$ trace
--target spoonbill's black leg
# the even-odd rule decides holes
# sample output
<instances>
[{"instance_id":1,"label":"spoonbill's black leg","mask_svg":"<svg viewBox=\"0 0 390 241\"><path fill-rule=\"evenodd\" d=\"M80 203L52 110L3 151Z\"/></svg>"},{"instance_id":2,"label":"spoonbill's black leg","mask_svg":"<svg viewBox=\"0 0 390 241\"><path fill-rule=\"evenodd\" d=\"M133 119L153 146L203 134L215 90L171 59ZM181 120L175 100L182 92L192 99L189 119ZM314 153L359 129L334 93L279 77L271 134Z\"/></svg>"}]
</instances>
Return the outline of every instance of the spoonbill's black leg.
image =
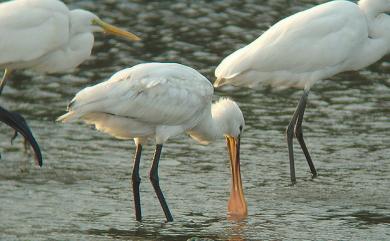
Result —
<instances>
[{"instance_id":1,"label":"spoonbill's black leg","mask_svg":"<svg viewBox=\"0 0 390 241\"><path fill-rule=\"evenodd\" d=\"M42 166L42 157L41 153L40 148L34 137L31 132L31 131L23 117L19 114L14 112L10 112L4 108L0 107L0 121L6 124L11 127L16 131L23 135L24 137L32 147L34 151L34 156L36 161L39 166Z\"/></svg>"},{"instance_id":2,"label":"spoonbill's black leg","mask_svg":"<svg viewBox=\"0 0 390 241\"><path fill-rule=\"evenodd\" d=\"M139 167L142 149L142 145L141 144L137 144L134 160L134 163L132 175L132 180L133 192L135 209L136 219L137 221L141 221L142 219L141 207L140 198L139 186L140 186L141 179L139 175Z\"/></svg>"},{"instance_id":3,"label":"spoonbill's black leg","mask_svg":"<svg viewBox=\"0 0 390 241\"><path fill-rule=\"evenodd\" d=\"M304 91L304 93L301 98L296 109L290 122L286 130L286 136L288 147L290 166L290 176L292 184L296 184L295 167L293 149L293 140L295 127L297 123L298 118L304 110L309 92L308 91Z\"/></svg>"},{"instance_id":4,"label":"spoonbill's black leg","mask_svg":"<svg viewBox=\"0 0 390 241\"><path fill-rule=\"evenodd\" d=\"M307 92L303 100L302 107L298 116L298 118L294 129L294 133L297 139L306 158L308 164L312 173L313 177L316 177L317 176L317 172L310 155L303 138L302 126L303 118L306 106L307 100L308 92Z\"/></svg>"},{"instance_id":5,"label":"spoonbill's black leg","mask_svg":"<svg viewBox=\"0 0 390 241\"><path fill-rule=\"evenodd\" d=\"M4 87L11 72L9 69L5 69L4 74L1 80L0 85L0 96Z\"/></svg>"},{"instance_id":6,"label":"spoonbill's black leg","mask_svg":"<svg viewBox=\"0 0 390 241\"><path fill-rule=\"evenodd\" d=\"M158 166L162 148L162 144L158 144L157 146L156 144L156 148L152 164L149 175L150 179L151 182L154 188L156 194L159 200L161 206L165 214L167 221L169 222L173 221L173 219L169 209L159 185Z\"/></svg>"}]
</instances>

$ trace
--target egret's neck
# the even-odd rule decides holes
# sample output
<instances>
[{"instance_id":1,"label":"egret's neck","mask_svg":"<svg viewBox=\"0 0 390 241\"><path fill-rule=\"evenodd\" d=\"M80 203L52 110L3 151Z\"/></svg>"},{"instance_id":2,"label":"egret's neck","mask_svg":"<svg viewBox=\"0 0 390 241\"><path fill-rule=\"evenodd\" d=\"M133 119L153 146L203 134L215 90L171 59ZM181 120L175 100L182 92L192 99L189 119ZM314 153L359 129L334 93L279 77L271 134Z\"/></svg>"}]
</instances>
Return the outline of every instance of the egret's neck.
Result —
<instances>
[{"instance_id":1,"label":"egret's neck","mask_svg":"<svg viewBox=\"0 0 390 241\"><path fill-rule=\"evenodd\" d=\"M215 110L213 115L213 106L210 104L203 114L203 116L196 126L187 132L193 138L203 144L207 144L214 141L219 138L223 137L224 133L227 128L227 123L223 115L215 115Z\"/></svg>"},{"instance_id":2,"label":"egret's neck","mask_svg":"<svg viewBox=\"0 0 390 241\"><path fill-rule=\"evenodd\" d=\"M380 14L372 21L371 26L370 32L371 38L377 38L382 39L385 43L386 48L387 46L387 52L386 50L385 54L389 54L390 52L390 16L386 14Z\"/></svg>"},{"instance_id":3,"label":"egret's neck","mask_svg":"<svg viewBox=\"0 0 390 241\"><path fill-rule=\"evenodd\" d=\"M362 58L369 60L371 55L372 59L372 63L373 62L377 61L385 55L390 53L390 16L386 14L382 13L373 18L368 18L369 35L369 39L367 45L360 51L363 55Z\"/></svg>"},{"instance_id":4,"label":"egret's neck","mask_svg":"<svg viewBox=\"0 0 390 241\"><path fill-rule=\"evenodd\" d=\"M366 16L369 36L366 43L360 50L355 53L354 64L352 64L353 68L350 70L356 70L367 66L379 60L385 55L390 53L390 16L385 13L390 10L390 4L388 0L359 0L359 6Z\"/></svg>"},{"instance_id":5,"label":"egret's neck","mask_svg":"<svg viewBox=\"0 0 390 241\"><path fill-rule=\"evenodd\" d=\"M359 6L365 14L369 19L373 19L377 17L377 16L390 10L390 5L388 1L386 0L360 0L358 3Z\"/></svg>"},{"instance_id":6,"label":"egret's neck","mask_svg":"<svg viewBox=\"0 0 390 241\"><path fill-rule=\"evenodd\" d=\"M390 0L361 0L357 3L366 16L369 30L369 35L370 39L380 39L386 42L387 52L386 50L385 54L390 52L390 17L388 14L390 11Z\"/></svg>"}]
</instances>

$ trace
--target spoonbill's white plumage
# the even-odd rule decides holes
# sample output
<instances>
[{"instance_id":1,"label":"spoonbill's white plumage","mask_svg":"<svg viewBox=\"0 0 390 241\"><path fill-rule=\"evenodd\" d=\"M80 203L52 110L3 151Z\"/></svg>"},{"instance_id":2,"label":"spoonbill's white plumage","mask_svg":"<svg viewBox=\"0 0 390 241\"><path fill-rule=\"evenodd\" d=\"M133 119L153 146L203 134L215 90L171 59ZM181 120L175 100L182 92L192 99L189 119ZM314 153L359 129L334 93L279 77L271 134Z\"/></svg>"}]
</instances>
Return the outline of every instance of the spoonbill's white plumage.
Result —
<instances>
[{"instance_id":1,"label":"spoonbill's white plumage","mask_svg":"<svg viewBox=\"0 0 390 241\"><path fill-rule=\"evenodd\" d=\"M6 2L0 4L0 67L6 70L0 85L0 93L11 70L29 68L39 72L53 73L71 70L79 65L90 56L94 41L93 32L105 32L121 36L136 41L140 39L133 34L115 27L104 22L94 14L88 11L80 9L70 10L63 2L56 0L15 0Z\"/></svg>"},{"instance_id":2,"label":"spoonbill's white plumage","mask_svg":"<svg viewBox=\"0 0 390 241\"><path fill-rule=\"evenodd\" d=\"M308 95L310 88L315 82L332 76L341 72L361 69L377 61L390 52L390 16L385 13L390 13L390 0L360 0L357 5L351 1L341 1L328 2L298 13L284 19L274 25L257 39L248 45L236 51L224 59L215 71L216 80L213 86L217 87L227 84L255 88L260 85L267 84L277 88L300 87L305 90L286 132L289 152L291 180L295 184L295 173L292 143L293 136L296 136L303 150L314 177L316 172L303 138L301 125Z\"/></svg>"},{"instance_id":3,"label":"spoonbill's white plumage","mask_svg":"<svg viewBox=\"0 0 390 241\"><path fill-rule=\"evenodd\" d=\"M242 188L239 163L240 135L244 127L244 117L239 107L234 101L222 98L212 105L213 86L207 79L195 70L189 67L173 63L148 63L138 65L118 72L108 80L94 86L83 89L78 93L69 105L67 113L57 119L66 122L81 119L88 123L95 125L97 129L121 139L129 139L134 138L137 148L134 162L133 177L133 187L136 215L137 220L141 220L141 213L139 197L139 181L138 169L143 142L149 138L154 138L156 143L156 150L150 174L150 178L168 221L172 221L172 217L159 186L158 177L158 164L162 146L168 139L182 133L186 133L202 144L206 144L224 136L226 137L231 160L232 180L232 189L227 211L233 216L242 217L247 216L247 208Z\"/></svg>"}]
</instances>

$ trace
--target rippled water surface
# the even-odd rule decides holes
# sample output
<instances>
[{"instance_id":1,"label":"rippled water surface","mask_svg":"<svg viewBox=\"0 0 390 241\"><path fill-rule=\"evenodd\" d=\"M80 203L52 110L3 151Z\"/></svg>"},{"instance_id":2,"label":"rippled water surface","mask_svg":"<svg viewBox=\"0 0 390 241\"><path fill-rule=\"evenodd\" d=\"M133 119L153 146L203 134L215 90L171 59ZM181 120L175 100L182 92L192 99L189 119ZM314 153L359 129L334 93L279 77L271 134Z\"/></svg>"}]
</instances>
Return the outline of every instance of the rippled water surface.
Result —
<instances>
[{"instance_id":1,"label":"rippled water surface","mask_svg":"<svg viewBox=\"0 0 390 241\"><path fill-rule=\"evenodd\" d=\"M167 224L147 177L154 146L145 146L141 167L141 194L144 222L135 222L130 182L134 145L132 141L118 141L81 123L69 124L57 124L54 120L65 111L67 103L79 89L105 80L113 73L123 68L147 61L180 62L195 68L212 80L214 70L223 57L251 41L279 19L314 5L315 1L289 1L285 0L255 1L65 1L73 8L80 7L94 11L103 19L124 27L140 35L144 41L135 44L116 38L111 39L97 34L93 57L72 73L53 75L39 75L30 71L18 71L8 83L1 97L1 106L22 113L28 120L43 151L45 165L41 168L35 167L31 157L23 151L20 137L11 145L12 130L1 123L0 132L1 155L0 169L0 240L186 240L193 237L227 240L390 240L390 73L389 58L359 72L344 73L315 85L310 95L304 125L307 143L320 176L312 180L304 157L296 145L297 186L290 186L287 150L284 137L284 131L301 94L301 90L272 91L268 89L258 91L228 88L215 93L220 96L230 96L240 104L246 118L247 125L242 141L242 173L246 197L249 207L249 216L244 222L231 222L226 219L226 208L229 191L230 173L224 140L204 147L185 137L172 139L164 148L160 166L160 182L175 220Z\"/></svg>"}]
</instances>

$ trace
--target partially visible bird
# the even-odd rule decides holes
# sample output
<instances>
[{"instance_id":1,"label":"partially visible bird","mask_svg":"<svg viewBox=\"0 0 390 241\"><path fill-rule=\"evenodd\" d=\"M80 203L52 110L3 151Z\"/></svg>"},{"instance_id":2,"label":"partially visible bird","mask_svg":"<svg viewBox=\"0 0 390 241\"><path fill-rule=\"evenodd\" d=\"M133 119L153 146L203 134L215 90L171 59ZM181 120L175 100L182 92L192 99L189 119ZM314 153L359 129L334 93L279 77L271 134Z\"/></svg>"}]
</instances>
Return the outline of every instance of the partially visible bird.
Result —
<instances>
[{"instance_id":1,"label":"partially visible bird","mask_svg":"<svg viewBox=\"0 0 390 241\"><path fill-rule=\"evenodd\" d=\"M207 79L194 69L183 65L172 63L148 63L138 65L118 72L105 82L81 90L69 104L67 113L57 119L58 121L67 122L81 119L90 124L94 125L99 130L120 139L134 139L136 146L136 151L132 176L136 218L139 222L142 218L139 193L140 178L138 173L142 146L149 137L155 139L156 147L155 153L149 176L166 217L167 221L173 221L172 216L159 185L158 168L162 146L170 138L186 132L194 139L202 144L207 144L224 136L227 142L231 164L232 178L231 194L228 204L229 215L234 218L240 219L247 216L247 207L242 187L240 169L240 138L245 124L243 115L237 104L232 100L223 98L212 105L213 86Z\"/></svg>"},{"instance_id":2,"label":"partially visible bird","mask_svg":"<svg viewBox=\"0 0 390 241\"><path fill-rule=\"evenodd\" d=\"M56 0L15 0L5 2L0 4L0 67L5 69L4 75L0 83L0 94L12 70L29 68L38 72L51 73L63 72L73 69L89 58L94 42L94 37L93 32L105 32L124 37L137 42L140 39L135 35L104 22L94 14L88 11L80 9L70 10L63 2Z\"/></svg>"},{"instance_id":3,"label":"partially visible bird","mask_svg":"<svg viewBox=\"0 0 390 241\"><path fill-rule=\"evenodd\" d=\"M42 166L42 156L40 148L26 122L22 116L15 112L10 112L4 108L0 107L0 121L6 124L15 130L15 133L18 133L22 134L28 144L30 144L33 149L36 163L40 166ZM14 137L16 137L16 134L15 135Z\"/></svg>"},{"instance_id":4,"label":"partially visible bird","mask_svg":"<svg viewBox=\"0 0 390 241\"><path fill-rule=\"evenodd\" d=\"M358 4L348 1L339 0L328 2L298 13L282 20L274 25L257 39L248 45L232 53L222 61L215 71L216 80L213 86L217 87L228 84L255 88L262 84L268 84L276 88L300 87L304 88L304 92L295 112L287 128L286 132L289 154L291 180L293 184L296 182L293 150L293 140L294 134L304 153L313 175L318 175L304 141L302 131L302 121L310 88L316 82L332 76L341 72L361 69L377 61L390 52L390 15L390 0L360 0Z\"/></svg>"},{"instance_id":5,"label":"partially visible bird","mask_svg":"<svg viewBox=\"0 0 390 241\"><path fill-rule=\"evenodd\" d=\"M105 32L124 37L134 41L140 40L137 36L113 26L104 22L94 14L88 11L80 9L70 10L63 2L56 0L15 0L0 3L0 67L5 69L3 77L0 81L0 95L12 70L29 68L38 72L51 73L63 72L75 68L90 56L94 41L93 32ZM2 109L3 113L10 113L15 117L24 118L19 114ZM11 117L8 114L4 117Z\"/></svg>"}]
</instances>

